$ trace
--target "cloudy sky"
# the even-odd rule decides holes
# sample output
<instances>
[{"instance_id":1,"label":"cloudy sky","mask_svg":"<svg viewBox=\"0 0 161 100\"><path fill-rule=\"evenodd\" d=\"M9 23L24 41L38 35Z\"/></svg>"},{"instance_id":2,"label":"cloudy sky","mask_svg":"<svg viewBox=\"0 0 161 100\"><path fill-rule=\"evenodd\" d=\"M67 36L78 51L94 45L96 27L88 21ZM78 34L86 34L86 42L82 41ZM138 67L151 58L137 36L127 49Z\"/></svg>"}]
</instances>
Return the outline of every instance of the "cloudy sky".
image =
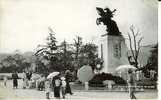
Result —
<instances>
[{"instance_id":1,"label":"cloudy sky","mask_svg":"<svg viewBox=\"0 0 161 100\"><path fill-rule=\"evenodd\" d=\"M157 0L0 0L0 52L12 52L17 49L23 52L28 51L32 51L36 48L38 44L44 43L45 39L49 32L48 27L50 27L56 32L56 36L58 41L63 41L65 38L68 42L72 42L74 37L77 35L83 37L84 42L92 41L97 43L100 35L105 33L105 28L103 25L97 26L96 23L96 18L100 16L96 13L96 7L108 7L112 10L117 9L115 14L114 19L117 23L119 28L123 35L126 35L129 30L130 25L134 25L139 28L143 37L144 35L143 45L152 44L157 42L158 19L157 10Z\"/></svg>"}]
</instances>

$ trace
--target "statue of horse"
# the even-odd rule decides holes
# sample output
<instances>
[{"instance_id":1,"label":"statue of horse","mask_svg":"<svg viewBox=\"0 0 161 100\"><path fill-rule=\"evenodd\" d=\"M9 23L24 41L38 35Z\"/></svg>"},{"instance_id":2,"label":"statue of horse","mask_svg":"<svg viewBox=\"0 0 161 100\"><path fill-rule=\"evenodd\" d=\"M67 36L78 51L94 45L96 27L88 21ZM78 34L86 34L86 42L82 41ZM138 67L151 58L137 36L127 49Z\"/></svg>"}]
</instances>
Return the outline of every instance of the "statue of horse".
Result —
<instances>
[{"instance_id":1,"label":"statue of horse","mask_svg":"<svg viewBox=\"0 0 161 100\"><path fill-rule=\"evenodd\" d=\"M112 11L108 8L103 9L98 7L96 7L98 14L102 17L98 18L97 17L96 23L97 25L101 24L101 22L105 25L106 25L107 30L106 28L106 30L108 34L109 35L113 35L117 36L121 35L121 32L120 32L118 27L115 21L113 19L112 21L113 13L117 10L115 9Z\"/></svg>"}]
</instances>

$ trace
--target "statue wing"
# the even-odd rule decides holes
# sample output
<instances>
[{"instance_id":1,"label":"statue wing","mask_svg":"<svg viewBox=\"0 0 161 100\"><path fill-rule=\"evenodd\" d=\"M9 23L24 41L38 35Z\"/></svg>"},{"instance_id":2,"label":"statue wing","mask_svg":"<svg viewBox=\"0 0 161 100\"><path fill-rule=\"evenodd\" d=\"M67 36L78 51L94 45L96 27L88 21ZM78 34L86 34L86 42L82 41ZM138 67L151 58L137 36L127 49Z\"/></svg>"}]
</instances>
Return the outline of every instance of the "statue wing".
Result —
<instances>
[{"instance_id":1,"label":"statue wing","mask_svg":"<svg viewBox=\"0 0 161 100\"><path fill-rule=\"evenodd\" d=\"M98 7L96 7L96 9L99 15L101 16L105 16L105 13L103 9Z\"/></svg>"}]
</instances>

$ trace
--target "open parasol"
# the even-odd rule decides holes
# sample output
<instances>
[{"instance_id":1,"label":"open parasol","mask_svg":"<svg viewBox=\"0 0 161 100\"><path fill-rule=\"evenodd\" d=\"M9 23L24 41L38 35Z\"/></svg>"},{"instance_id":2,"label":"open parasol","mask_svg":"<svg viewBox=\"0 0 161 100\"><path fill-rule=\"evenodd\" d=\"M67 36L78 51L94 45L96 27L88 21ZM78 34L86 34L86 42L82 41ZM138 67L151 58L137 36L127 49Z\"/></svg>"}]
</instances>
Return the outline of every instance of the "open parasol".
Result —
<instances>
[{"instance_id":1,"label":"open parasol","mask_svg":"<svg viewBox=\"0 0 161 100\"><path fill-rule=\"evenodd\" d=\"M41 78L42 77L38 74L32 74L31 80L32 79L33 80L37 80Z\"/></svg>"},{"instance_id":2,"label":"open parasol","mask_svg":"<svg viewBox=\"0 0 161 100\"><path fill-rule=\"evenodd\" d=\"M116 70L118 72L126 72L130 69L133 71L137 69L137 68L131 65L121 65L117 67Z\"/></svg>"},{"instance_id":3,"label":"open parasol","mask_svg":"<svg viewBox=\"0 0 161 100\"><path fill-rule=\"evenodd\" d=\"M60 72L54 72L50 73L47 77L47 79L50 79L60 74L58 73Z\"/></svg>"}]
</instances>

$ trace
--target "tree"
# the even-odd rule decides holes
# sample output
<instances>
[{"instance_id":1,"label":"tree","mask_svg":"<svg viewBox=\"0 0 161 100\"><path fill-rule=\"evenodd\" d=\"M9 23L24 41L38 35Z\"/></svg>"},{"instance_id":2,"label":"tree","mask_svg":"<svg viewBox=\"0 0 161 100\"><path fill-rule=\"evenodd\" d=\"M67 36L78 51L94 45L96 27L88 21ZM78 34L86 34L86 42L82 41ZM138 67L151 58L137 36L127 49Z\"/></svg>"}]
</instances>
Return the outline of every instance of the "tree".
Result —
<instances>
[{"instance_id":1,"label":"tree","mask_svg":"<svg viewBox=\"0 0 161 100\"><path fill-rule=\"evenodd\" d=\"M151 55L148 60L148 62L146 66L146 70L155 70L155 71L157 74L156 75L158 76L158 44L156 44L151 51Z\"/></svg>"},{"instance_id":2,"label":"tree","mask_svg":"<svg viewBox=\"0 0 161 100\"><path fill-rule=\"evenodd\" d=\"M49 62L48 66L47 64L46 67L47 67L46 70L47 72L55 70L55 71L59 71L61 70L60 66L61 67L58 62L59 62L59 58L58 60L59 54L57 53L58 47L56 44L57 42L54 31L49 27L50 28L48 28L50 32L49 31L49 35L46 40L47 40L47 43L44 45L39 45L37 50L35 54L36 56L40 56L42 59L40 60L45 60Z\"/></svg>"},{"instance_id":3,"label":"tree","mask_svg":"<svg viewBox=\"0 0 161 100\"><path fill-rule=\"evenodd\" d=\"M12 55L9 55L1 61L1 65L4 67L1 68L1 72L11 72L16 71L21 72L26 68L30 67L30 63L26 62L24 57L23 56L23 55L18 52L14 52L16 53Z\"/></svg>"},{"instance_id":4,"label":"tree","mask_svg":"<svg viewBox=\"0 0 161 100\"><path fill-rule=\"evenodd\" d=\"M130 64L136 66L134 67L138 68L138 58L140 51L141 46L141 42L143 38L144 37L140 36L140 32L138 28L137 30L133 25L130 27L130 32L128 32L128 36L130 48L131 55L128 57L129 61Z\"/></svg>"},{"instance_id":5,"label":"tree","mask_svg":"<svg viewBox=\"0 0 161 100\"><path fill-rule=\"evenodd\" d=\"M44 73L48 72L48 70L44 63L42 61L38 56L35 61L35 62L37 66L35 69L36 72L40 73Z\"/></svg>"},{"instance_id":6,"label":"tree","mask_svg":"<svg viewBox=\"0 0 161 100\"><path fill-rule=\"evenodd\" d=\"M1 72L12 72L17 69L16 67L16 63L14 58L12 57L14 56L9 55L8 56L4 58L1 62L2 67L0 71Z\"/></svg>"},{"instance_id":7,"label":"tree","mask_svg":"<svg viewBox=\"0 0 161 100\"><path fill-rule=\"evenodd\" d=\"M81 47L83 43L82 41L82 37L78 36L76 36L76 38L74 40L75 54L75 61L76 67L75 65L76 69L75 67L76 71L80 66L79 58L80 52Z\"/></svg>"},{"instance_id":8,"label":"tree","mask_svg":"<svg viewBox=\"0 0 161 100\"><path fill-rule=\"evenodd\" d=\"M151 55L148 61L149 65L150 65L150 69L152 69L156 71L157 73L158 71L158 44L156 44L153 48L153 50L151 50Z\"/></svg>"},{"instance_id":9,"label":"tree","mask_svg":"<svg viewBox=\"0 0 161 100\"><path fill-rule=\"evenodd\" d=\"M97 48L98 48L95 44L91 43L87 43L81 47L80 53L81 55L80 60L81 64L80 62L81 66L82 66L86 64L89 64L92 68L93 70L96 69L97 64L100 64L100 59L98 57L98 53Z\"/></svg>"},{"instance_id":10,"label":"tree","mask_svg":"<svg viewBox=\"0 0 161 100\"><path fill-rule=\"evenodd\" d=\"M61 45L62 49L62 53L61 51L62 57L62 62L64 69L67 65L68 62L67 59L68 61L67 57L68 59L67 54L67 42L64 40Z\"/></svg>"},{"instance_id":11,"label":"tree","mask_svg":"<svg viewBox=\"0 0 161 100\"><path fill-rule=\"evenodd\" d=\"M157 81L158 75L158 44L157 44L153 47L152 48L154 49L151 50L151 54L149 58L148 59L147 64L141 68L139 69L143 71L145 77L150 77L150 70L154 70L156 72L155 76L155 80Z\"/></svg>"},{"instance_id":12,"label":"tree","mask_svg":"<svg viewBox=\"0 0 161 100\"><path fill-rule=\"evenodd\" d=\"M30 63L26 62L24 56L23 58L23 54L22 56L19 52L16 52L13 56L14 59L16 63L16 67L18 68L18 71L22 72L22 70L28 67L30 67Z\"/></svg>"},{"instance_id":13,"label":"tree","mask_svg":"<svg viewBox=\"0 0 161 100\"><path fill-rule=\"evenodd\" d=\"M74 59L74 56L73 58L74 51L70 50L71 46L71 44L68 44L65 40L60 44L59 49L59 54L60 54L59 58L61 61L60 62L62 66L63 69L66 70L74 70L73 65L72 61L73 63Z\"/></svg>"}]
</instances>

